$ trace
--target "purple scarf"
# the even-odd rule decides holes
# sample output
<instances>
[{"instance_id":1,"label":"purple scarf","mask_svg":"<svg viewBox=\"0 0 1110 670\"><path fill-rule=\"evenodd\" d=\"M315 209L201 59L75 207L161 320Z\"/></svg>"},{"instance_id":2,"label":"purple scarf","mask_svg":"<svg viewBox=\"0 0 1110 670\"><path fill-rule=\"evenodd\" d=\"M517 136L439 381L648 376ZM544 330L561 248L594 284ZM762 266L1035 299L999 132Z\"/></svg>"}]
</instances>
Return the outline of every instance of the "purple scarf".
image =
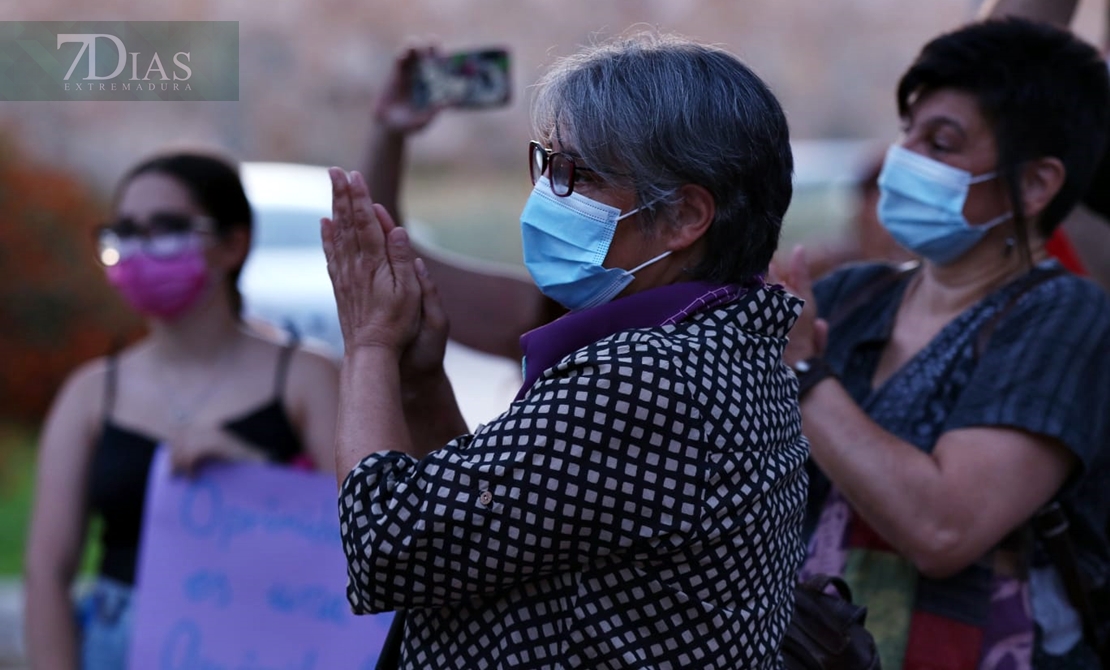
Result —
<instances>
[{"instance_id":1,"label":"purple scarf","mask_svg":"<svg viewBox=\"0 0 1110 670\"><path fill-rule=\"evenodd\" d=\"M515 399L520 400L544 372L571 353L611 335L625 330L656 327L680 322L701 311L737 300L750 288L762 285L762 280L757 280L747 287L699 282L687 282L672 284L636 293L587 310L572 312L550 323L525 333L520 339L521 347L524 352L524 382Z\"/></svg>"}]
</instances>

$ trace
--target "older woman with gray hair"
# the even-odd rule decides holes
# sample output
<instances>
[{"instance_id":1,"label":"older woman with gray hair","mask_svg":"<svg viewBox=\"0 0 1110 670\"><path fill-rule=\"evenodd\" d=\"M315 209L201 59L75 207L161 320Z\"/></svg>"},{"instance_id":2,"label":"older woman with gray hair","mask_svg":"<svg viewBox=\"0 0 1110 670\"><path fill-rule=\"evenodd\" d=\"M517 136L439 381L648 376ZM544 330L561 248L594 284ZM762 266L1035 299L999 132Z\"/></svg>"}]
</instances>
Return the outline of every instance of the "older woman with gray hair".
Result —
<instances>
[{"instance_id":1,"label":"older woman with gray hair","mask_svg":"<svg viewBox=\"0 0 1110 670\"><path fill-rule=\"evenodd\" d=\"M570 314L524 335L525 381L516 400L502 416L469 434L441 365L447 325L431 275L384 208L372 202L362 176L333 168L334 213L321 227L346 344L336 445L343 543L348 558L350 603L357 613L396 610L404 622L399 666L417 668L686 668L776 668L800 559L807 445L801 434L795 378L781 360L787 334L801 308L800 301L763 281L791 194L792 161L785 116L766 84L729 52L673 37L640 35L591 48L559 62L540 82L533 109L536 134L528 152L534 189L521 214L525 262L540 290L569 309Z\"/></svg>"}]
</instances>

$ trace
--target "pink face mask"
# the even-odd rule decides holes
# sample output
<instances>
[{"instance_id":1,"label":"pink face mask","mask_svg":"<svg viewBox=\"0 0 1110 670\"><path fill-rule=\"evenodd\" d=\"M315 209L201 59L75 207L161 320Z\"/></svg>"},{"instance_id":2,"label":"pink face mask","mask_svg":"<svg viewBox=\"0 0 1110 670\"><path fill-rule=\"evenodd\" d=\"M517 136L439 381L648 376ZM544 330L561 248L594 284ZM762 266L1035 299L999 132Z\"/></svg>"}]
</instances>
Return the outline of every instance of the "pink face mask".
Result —
<instances>
[{"instance_id":1,"label":"pink face mask","mask_svg":"<svg viewBox=\"0 0 1110 670\"><path fill-rule=\"evenodd\" d=\"M194 306L203 294L208 282L208 274L202 247L196 246L169 257L153 256L144 251L136 251L106 269L109 282L116 287L133 308L143 314L173 321Z\"/></svg>"}]
</instances>

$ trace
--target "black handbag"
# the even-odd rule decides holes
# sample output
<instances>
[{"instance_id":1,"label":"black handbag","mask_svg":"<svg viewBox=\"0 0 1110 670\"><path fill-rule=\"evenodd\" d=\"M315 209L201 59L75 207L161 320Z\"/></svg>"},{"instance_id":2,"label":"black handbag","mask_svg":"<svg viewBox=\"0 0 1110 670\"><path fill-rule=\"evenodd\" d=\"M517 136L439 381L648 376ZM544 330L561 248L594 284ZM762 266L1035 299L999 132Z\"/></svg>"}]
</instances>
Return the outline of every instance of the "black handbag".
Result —
<instances>
[{"instance_id":1,"label":"black handbag","mask_svg":"<svg viewBox=\"0 0 1110 670\"><path fill-rule=\"evenodd\" d=\"M1061 577L1069 602L1080 617L1084 639L1095 652L1104 668L1110 668L1110 582L1104 582L1097 586L1092 586L1082 572L1076 551L1069 534L1070 522L1058 500L1052 500L1040 509L1031 520L1032 527L1040 539L1053 565ZM1110 537L1110 525L1106 533Z\"/></svg>"},{"instance_id":2,"label":"black handbag","mask_svg":"<svg viewBox=\"0 0 1110 670\"><path fill-rule=\"evenodd\" d=\"M786 670L881 670L880 659L872 636L865 628L866 608L852 603L850 588L841 578L828 575L816 575L798 584L796 588L794 613L783 640L782 653ZM827 592L830 586L835 590L835 594Z\"/></svg>"}]
</instances>

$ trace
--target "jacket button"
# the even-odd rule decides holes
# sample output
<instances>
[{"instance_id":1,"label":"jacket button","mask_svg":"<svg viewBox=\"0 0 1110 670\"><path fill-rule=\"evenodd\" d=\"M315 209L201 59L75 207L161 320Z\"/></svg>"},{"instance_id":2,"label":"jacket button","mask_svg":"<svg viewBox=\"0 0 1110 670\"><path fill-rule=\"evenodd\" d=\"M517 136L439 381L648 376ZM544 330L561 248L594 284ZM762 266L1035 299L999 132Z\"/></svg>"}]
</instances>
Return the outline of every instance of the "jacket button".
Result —
<instances>
[{"instance_id":1,"label":"jacket button","mask_svg":"<svg viewBox=\"0 0 1110 670\"><path fill-rule=\"evenodd\" d=\"M491 504L493 500L493 496L492 491L486 490L480 494L479 499L480 503L487 506Z\"/></svg>"}]
</instances>

